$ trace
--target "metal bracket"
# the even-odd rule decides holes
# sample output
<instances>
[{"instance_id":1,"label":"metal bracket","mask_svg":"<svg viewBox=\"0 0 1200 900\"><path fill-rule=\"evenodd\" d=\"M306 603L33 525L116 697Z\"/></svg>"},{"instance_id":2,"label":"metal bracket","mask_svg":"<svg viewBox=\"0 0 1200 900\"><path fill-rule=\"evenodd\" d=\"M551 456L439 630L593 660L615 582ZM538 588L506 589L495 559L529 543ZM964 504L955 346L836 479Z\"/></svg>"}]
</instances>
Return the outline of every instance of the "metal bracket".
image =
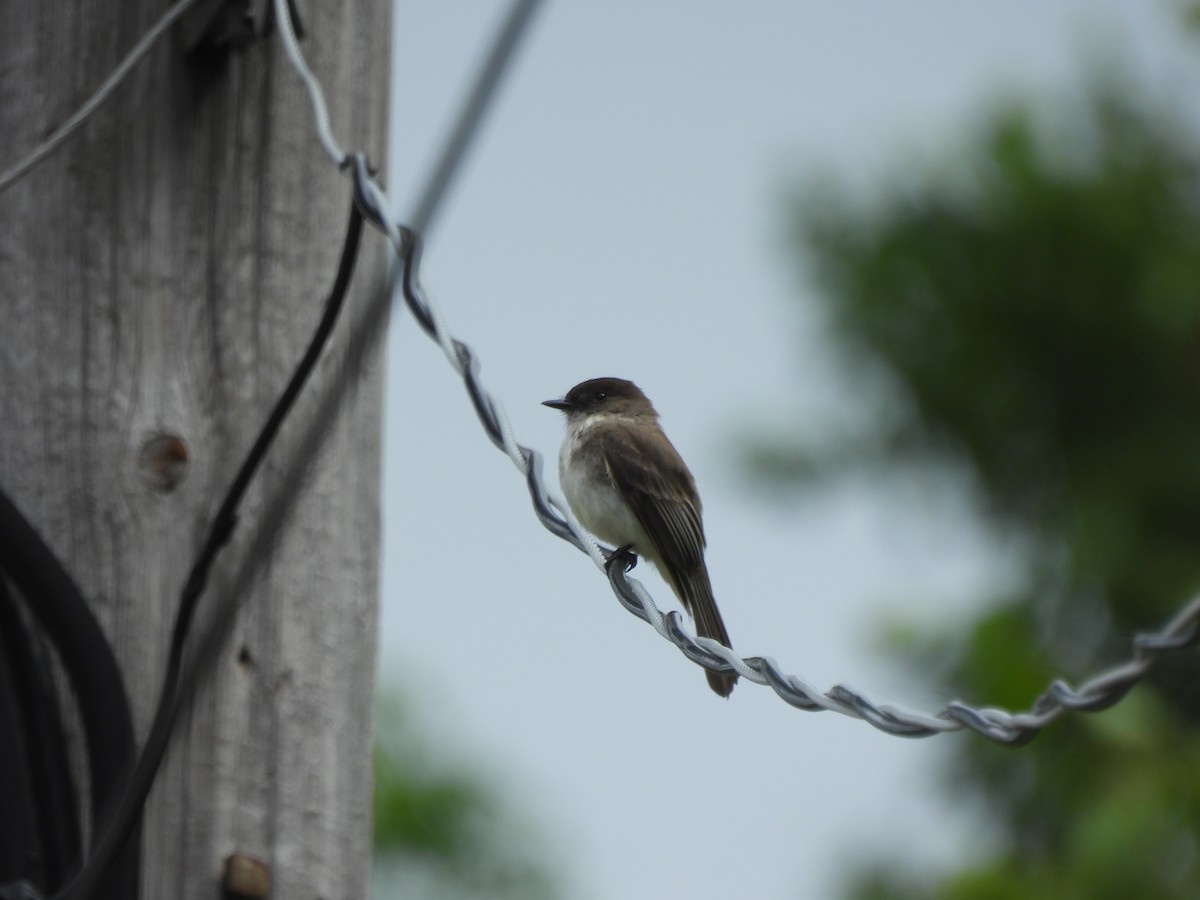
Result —
<instances>
[{"instance_id":1,"label":"metal bracket","mask_svg":"<svg viewBox=\"0 0 1200 900\"><path fill-rule=\"evenodd\" d=\"M179 25L184 46L190 51L204 45L219 49L242 50L250 43L267 38L274 26L274 5L272 0L202 0L196 7L185 15ZM298 38L303 39L305 34L297 0L287 0L294 29Z\"/></svg>"}]
</instances>

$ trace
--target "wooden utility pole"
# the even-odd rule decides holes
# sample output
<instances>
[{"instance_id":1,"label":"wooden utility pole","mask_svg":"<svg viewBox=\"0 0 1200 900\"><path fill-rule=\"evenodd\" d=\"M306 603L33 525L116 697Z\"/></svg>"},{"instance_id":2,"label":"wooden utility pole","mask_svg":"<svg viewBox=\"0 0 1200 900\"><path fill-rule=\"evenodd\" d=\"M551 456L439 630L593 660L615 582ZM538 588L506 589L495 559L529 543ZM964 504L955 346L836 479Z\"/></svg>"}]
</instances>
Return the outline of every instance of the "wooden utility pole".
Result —
<instances>
[{"instance_id":1,"label":"wooden utility pole","mask_svg":"<svg viewBox=\"0 0 1200 900\"><path fill-rule=\"evenodd\" d=\"M337 265L351 189L315 140L309 101L274 36L235 53L186 54L176 29L127 78L115 97L54 155L0 196L0 482L80 583L116 652L133 705L138 741L144 740L159 688L178 594L216 505L309 338ZM229 589L233 572L254 561L258 575L240 597L233 623L179 722L143 819L143 898L218 898L225 857L239 852L268 864L275 899L348 900L365 896L370 858L371 735L377 592L381 361L379 345L347 347L348 326L383 285L382 241L368 231L346 311L329 351L251 492L203 603ZM168 6L167 0L51 1L0 4L0 169L5 167L70 115ZM326 90L334 131L345 145L383 163L392 3L388 0L349 0L343 3L302 3L308 60ZM301 435L310 430L321 392L348 370L355 386L320 427L329 432L319 455L298 473L289 468ZM296 499L275 541L247 561L266 499L284 491Z\"/></svg>"}]
</instances>

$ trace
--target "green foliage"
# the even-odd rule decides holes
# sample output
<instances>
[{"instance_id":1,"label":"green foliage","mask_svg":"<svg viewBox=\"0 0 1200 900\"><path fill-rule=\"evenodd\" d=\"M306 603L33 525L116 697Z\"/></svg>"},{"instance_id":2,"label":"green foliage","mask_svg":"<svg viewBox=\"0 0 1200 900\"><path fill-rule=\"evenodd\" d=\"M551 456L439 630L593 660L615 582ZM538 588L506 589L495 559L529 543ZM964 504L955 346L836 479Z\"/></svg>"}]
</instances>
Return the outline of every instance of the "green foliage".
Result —
<instances>
[{"instance_id":1,"label":"green foliage","mask_svg":"<svg viewBox=\"0 0 1200 900\"><path fill-rule=\"evenodd\" d=\"M875 432L808 448L770 447L758 457L771 476L834 477L851 465L972 472L983 510L997 525L1029 536L1024 585L961 633L899 643L925 669L937 658L957 692L979 703L1025 708L1055 675L1080 674L1127 654L1129 630L1157 626L1200 587L1200 148L1169 113L1148 111L1132 92L1108 85L1056 117L1063 130L1049 133L1027 112L1012 108L992 120L963 163L921 180L906 172L902 188L867 210L826 186L798 202L795 235L816 271L835 339L849 364L884 373L887 407ZM1094 717L1068 716L1024 748L1012 750L964 736L946 773L947 789L980 797L1001 838L992 858L940 878L906 871L902 862L883 864L855 883L857 898L1178 898L1200 896L1200 731L1200 671L1192 654L1174 659L1114 709Z\"/></svg>"},{"instance_id":2,"label":"green foliage","mask_svg":"<svg viewBox=\"0 0 1200 900\"><path fill-rule=\"evenodd\" d=\"M413 771L412 760L406 760L392 747L377 745L374 758L375 791L374 798L374 841L378 848L403 848L452 865L470 850L474 819L490 815L493 804L483 788L461 774L432 776Z\"/></svg>"},{"instance_id":3,"label":"green foliage","mask_svg":"<svg viewBox=\"0 0 1200 900\"><path fill-rule=\"evenodd\" d=\"M883 364L899 386L911 413L890 418L891 433L881 436L895 454L912 458L959 454L968 460L993 511L1066 541L1077 588L1101 578L1119 615L1142 624L1155 623L1200 576L1200 561L1192 551L1200 528L1200 427L1200 230L1197 223L1198 161L1190 146L1165 127L1138 115L1127 100L1100 96L1080 132L1094 135L1080 162L1057 159L1039 142L1028 116L1011 111L991 127L973 161L974 181L964 190L932 184L908 191L871 219L848 211L833 198L806 209L798 225L832 305L834 327L847 345Z\"/></svg>"},{"instance_id":4,"label":"green foliage","mask_svg":"<svg viewBox=\"0 0 1200 900\"><path fill-rule=\"evenodd\" d=\"M454 766L434 753L414 729L410 717L394 696L379 703L374 761L375 786L373 807L376 868L373 897L419 896L425 898L518 898L532 900L557 896L556 875L541 861L546 856L535 849L511 810L505 809L494 792L478 775Z\"/></svg>"}]
</instances>

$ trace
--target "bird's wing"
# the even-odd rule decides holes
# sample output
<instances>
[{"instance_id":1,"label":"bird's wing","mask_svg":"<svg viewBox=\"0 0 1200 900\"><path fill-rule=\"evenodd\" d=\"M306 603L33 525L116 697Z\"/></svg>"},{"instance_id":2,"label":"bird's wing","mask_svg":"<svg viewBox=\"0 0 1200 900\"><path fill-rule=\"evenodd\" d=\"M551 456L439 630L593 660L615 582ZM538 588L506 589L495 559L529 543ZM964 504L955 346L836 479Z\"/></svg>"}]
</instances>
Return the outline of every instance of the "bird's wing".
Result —
<instances>
[{"instance_id":1,"label":"bird's wing","mask_svg":"<svg viewBox=\"0 0 1200 900\"><path fill-rule=\"evenodd\" d=\"M692 477L676 450L660 430L607 429L602 437L602 451L609 474L657 550L657 554L673 578L678 574L689 572L702 563L705 544L699 500Z\"/></svg>"}]
</instances>

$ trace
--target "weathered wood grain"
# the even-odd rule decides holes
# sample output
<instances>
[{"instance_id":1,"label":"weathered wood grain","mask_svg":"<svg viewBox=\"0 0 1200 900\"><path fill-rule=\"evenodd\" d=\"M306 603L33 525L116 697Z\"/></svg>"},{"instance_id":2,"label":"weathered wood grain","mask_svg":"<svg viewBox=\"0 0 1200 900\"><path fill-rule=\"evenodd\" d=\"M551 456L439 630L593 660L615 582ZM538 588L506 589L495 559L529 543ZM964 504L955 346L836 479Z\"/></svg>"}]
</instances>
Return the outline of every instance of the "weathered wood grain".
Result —
<instances>
[{"instance_id":1,"label":"weathered wood grain","mask_svg":"<svg viewBox=\"0 0 1200 900\"><path fill-rule=\"evenodd\" d=\"M171 34L130 77L115 98L57 153L0 197L0 481L81 583L115 648L134 704L139 742L146 734L161 678L178 593L219 499L296 361L318 316L338 258L350 184L335 171L315 140L307 98L274 39L228 57L189 58ZM282 490L295 501L276 541L254 551L258 576L240 598L233 622L179 725L143 821L143 888L145 898L216 898L225 857L236 851L267 862L276 898L337 900L365 896L369 864L370 750L377 588L381 364L379 347L347 349L347 326L383 282L382 244L369 230L347 310L331 350L250 495L206 601L218 596L245 565L265 498ZM0 16L0 167L6 166L67 117L165 8L162 1L3 3ZM335 132L346 146L383 161L391 7L385 0L350 0L334 4L305 3L308 60L326 88ZM287 465L300 435L311 428L321 389L349 367L356 385L323 428L328 438L314 463L295 474Z\"/></svg>"}]
</instances>

